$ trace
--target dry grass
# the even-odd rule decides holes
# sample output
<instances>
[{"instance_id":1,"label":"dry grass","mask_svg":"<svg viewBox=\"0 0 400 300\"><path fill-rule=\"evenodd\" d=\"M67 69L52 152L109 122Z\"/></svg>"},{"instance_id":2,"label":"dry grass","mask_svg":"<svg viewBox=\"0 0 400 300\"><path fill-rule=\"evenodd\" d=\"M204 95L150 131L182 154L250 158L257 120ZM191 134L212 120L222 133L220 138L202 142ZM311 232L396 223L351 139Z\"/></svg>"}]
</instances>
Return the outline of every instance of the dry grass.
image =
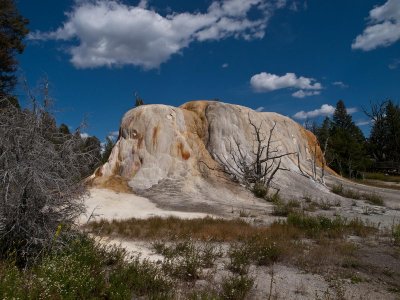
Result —
<instances>
[{"instance_id":1,"label":"dry grass","mask_svg":"<svg viewBox=\"0 0 400 300\"><path fill-rule=\"evenodd\" d=\"M241 219L226 220L228 219L205 217L207 218L186 219L182 219L175 217L161 218L163 217L155 217L144 219L112 220L114 221L103 220L92 222L87 226L93 233L110 236L115 235L130 239L151 240L175 240L190 239L205 241L228 242L239 242L248 241L258 237L263 237L273 239L274 241L287 240L302 238L319 238L323 237L334 238L343 238L344 236L352 234L364 237L371 234L375 233L377 229L370 225L366 224L359 219L348 220L338 217L331 219L327 217L319 216L311 216L303 213L295 212L290 212L286 221L277 221L269 226L254 226Z\"/></svg>"},{"instance_id":2,"label":"dry grass","mask_svg":"<svg viewBox=\"0 0 400 300\"><path fill-rule=\"evenodd\" d=\"M216 219L211 217L191 219L182 219L175 217L162 218L160 217L153 217L146 219L132 219L120 221L113 220L113 221L102 220L93 222L88 225L92 232L104 235L118 235L128 238L148 240L163 239L176 240L192 238L197 240L229 241L243 240L248 237L268 230L268 228L253 227L248 223L240 219L229 220L223 219Z\"/></svg>"}]
</instances>

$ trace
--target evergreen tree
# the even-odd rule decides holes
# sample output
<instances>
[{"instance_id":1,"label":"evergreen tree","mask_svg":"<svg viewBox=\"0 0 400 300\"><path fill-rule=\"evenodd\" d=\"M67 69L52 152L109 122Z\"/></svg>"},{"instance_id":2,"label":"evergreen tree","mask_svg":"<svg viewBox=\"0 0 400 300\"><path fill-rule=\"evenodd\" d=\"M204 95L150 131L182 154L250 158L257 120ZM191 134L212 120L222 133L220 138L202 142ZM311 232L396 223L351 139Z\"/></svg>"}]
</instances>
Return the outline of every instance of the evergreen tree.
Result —
<instances>
[{"instance_id":1,"label":"evergreen tree","mask_svg":"<svg viewBox=\"0 0 400 300\"><path fill-rule=\"evenodd\" d=\"M15 58L16 54L21 54L25 47L22 41L28 32L27 26L28 20L21 16L18 12L14 0L1 0L0 3L0 98L2 98L10 93L14 87L16 82L16 78L14 74L17 66L17 62Z\"/></svg>"},{"instance_id":2,"label":"evergreen tree","mask_svg":"<svg viewBox=\"0 0 400 300\"><path fill-rule=\"evenodd\" d=\"M365 139L362 132L354 123L351 116L347 112L344 102L341 100L338 102L334 113L330 131L329 147L332 158L331 167L342 175L346 175L351 177L356 176L358 172L365 170L368 163L365 147Z\"/></svg>"},{"instance_id":3,"label":"evergreen tree","mask_svg":"<svg viewBox=\"0 0 400 300\"><path fill-rule=\"evenodd\" d=\"M400 162L400 108L397 104L396 106L392 101L388 101L386 108L386 119L387 149L388 155L387 160L395 162Z\"/></svg>"},{"instance_id":4,"label":"evergreen tree","mask_svg":"<svg viewBox=\"0 0 400 300\"><path fill-rule=\"evenodd\" d=\"M368 140L368 151L372 158L377 162L391 162L400 163L400 109L399 105L396 105L390 100L377 103L371 105L371 111L365 111L366 115L370 118L373 123L370 136Z\"/></svg>"},{"instance_id":5,"label":"evergreen tree","mask_svg":"<svg viewBox=\"0 0 400 300\"><path fill-rule=\"evenodd\" d=\"M339 100L337 103L336 108L333 115L333 124L332 122L333 127L338 128L345 130L350 129L354 125L352 121L352 117L347 113L347 110L343 101L344 100Z\"/></svg>"}]
</instances>

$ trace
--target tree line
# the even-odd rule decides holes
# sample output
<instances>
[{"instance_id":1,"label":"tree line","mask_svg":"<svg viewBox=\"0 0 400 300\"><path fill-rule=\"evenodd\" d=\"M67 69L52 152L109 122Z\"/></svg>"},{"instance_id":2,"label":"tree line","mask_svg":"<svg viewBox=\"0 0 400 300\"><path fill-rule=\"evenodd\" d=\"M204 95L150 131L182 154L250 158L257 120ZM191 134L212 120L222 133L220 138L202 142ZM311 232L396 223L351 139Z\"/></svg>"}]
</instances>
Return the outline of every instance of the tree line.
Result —
<instances>
[{"instance_id":1,"label":"tree line","mask_svg":"<svg viewBox=\"0 0 400 300\"><path fill-rule=\"evenodd\" d=\"M399 173L400 159L400 107L391 100L387 100L375 103L371 103L369 108L364 108L363 111L368 118L371 125L370 137L366 138L360 128L355 124L347 110L343 100L338 100L332 119L327 116L319 126L314 123L305 127L316 135L320 145L321 149L325 154L326 164L331 168L343 176L352 177L362 177L364 172L369 171L381 171Z\"/></svg>"}]
</instances>

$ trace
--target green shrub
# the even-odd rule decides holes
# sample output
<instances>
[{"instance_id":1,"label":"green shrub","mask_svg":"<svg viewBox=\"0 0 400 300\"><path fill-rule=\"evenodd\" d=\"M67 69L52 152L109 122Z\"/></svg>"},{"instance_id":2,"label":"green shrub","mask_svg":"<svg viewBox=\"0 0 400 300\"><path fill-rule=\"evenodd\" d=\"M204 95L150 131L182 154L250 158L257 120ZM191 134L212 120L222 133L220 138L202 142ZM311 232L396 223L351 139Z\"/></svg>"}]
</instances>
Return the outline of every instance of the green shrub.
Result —
<instances>
[{"instance_id":1,"label":"green shrub","mask_svg":"<svg viewBox=\"0 0 400 300\"><path fill-rule=\"evenodd\" d=\"M268 192L267 187L263 184L259 183L255 183L252 189L253 194L257 197L260 198L264 198L266 197Z\"/></svg>"},{"instance_id":2,"label":"green shrub","mask_svg":"<svg viewBox=\"0 0 400 300\"><path fill-rule=\"evenodd\" d=\"M260 238L252 242L253 252L253 256L254 260L257 264L258 265L269 265L277 261L281 256L283 252L283 251L279 246L278 244L274 242L267 238Z\"/></svg>"},{"instance_id":3,"label":"green shrub","mask_svg":"<svg viewBox=\"0 0 400 300\"><path fill-rule=\"evenodd\" d=\"M336 184L338 185L334 185L331 190L332 192L336 194L341 195L343 194L343 185L341 184Z\"/></svg>"},{"instance_id":4,"label":"green shrub","mask_svg":"<svg viewBox=\"0 0 400 300\"><path fill-rule=\"evenodd\" d=\"M398 225L393 225L392 234L394 241L395 245L399 245L400 247L400 224L396 224Z\"/></svg>"},{"instance_id":5,"label":"green shrub","mask_svg":"<svg viewBox=\"0 0 400 300\"><path fill-rule=\"evenodd\" d=\"M222 285L221 298L225 300L241 300L246 299L249 292L253 286L255 280L246 275L241 276L233 276L223 279Z\"/></svg>"},{"instance_id":6,"label":"green shrub","mask_svg":"<svg viewBox=\"0 0 400 300\"><path fill-rule=\"evenodd\" d=\"M349 189L344 189L343 185L341 184L336 184L338 185L334 185L331 190L332 192L339 195L343 197L357 200L361 199L362 195L357 191L356 191Z\"/></svg>"},{"instance_id":7,"label":"green shrub","mask_svg":"<svg viewBox=\"0 0 400 300\"><path fill-rule=\"evenodd\" d=\"M237 243L239 244L232 245L228 252L229 260L228 269L235 273L242 275L247 274L253 255L252 249L249 245L241 243Z\"/></svg>"},{"instance_id":8,"label":"green shrub","mask_svg":"<svg viewBox=\"0 0 400 300\"><path fill-rule=\"evenodd\" d=\"M286 203L279 199L280 200L275 200L275 205L272 214L275 216L280 216L285 217L289 215L290 213L294 212L300 207L300 203L298 201L292 200L291 200Z\"/></svg>"},{"instance_id":9,"label":"green shrub","mask_svg":"<svg viewBox=\"0 0 400 300\"><path fill-rule=\"evenodd\" d=\"M187 281L193 281L199 279L202 271L202 267L200 254L194 246L193 242L189 241L185 241L177 244L173 246L169 247L164 251L165 259L163 266L164 271L174 277Z\"/></svg>"},{"instance_id":10,"label":"green shrub","mask_svg":"<svg viewBox=\"0 0 400 300\"><path fill-rule=\"evenodd\" d=\"M365 194L364 193L363 198L371 204L376 205L383 206L384 204L384 202L381 196L375 193L371 193L373 194Z\"/></svg>"}]
</instances>

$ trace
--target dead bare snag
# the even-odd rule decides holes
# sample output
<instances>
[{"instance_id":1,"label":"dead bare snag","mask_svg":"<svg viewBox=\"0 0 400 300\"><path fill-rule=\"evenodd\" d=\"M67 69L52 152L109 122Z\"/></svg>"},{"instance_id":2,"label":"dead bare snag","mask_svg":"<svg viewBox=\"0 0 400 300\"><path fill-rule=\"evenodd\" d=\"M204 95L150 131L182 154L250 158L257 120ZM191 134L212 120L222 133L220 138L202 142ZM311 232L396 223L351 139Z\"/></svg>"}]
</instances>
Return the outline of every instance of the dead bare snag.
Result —
<instances>
[{"instance_id":1,"label":"dead bare snag","mask_svg":"<svg viewBox=\"0 0 400 300\"><path fill-rule=\"evenodd\" d=\"M71 226L76 218L84 209L83 198L86 194L86 189L81 180L82 165L90 164L93 158L92 153L79 151L82 147L82 140L78 134L64 134L51 126L54 120L47 108L34 101L32 109L20 110L10 105L0 111L0 255L7 255L13 252L18 264L25 264L28 260L33 259L41 252L47 248L56 244L54 240L60 232Z\"/></svg>"},{"instance_id":2,"label":"dead bare snag","mask_svg":"<svg viewBox=\"0 0 400 300\"><path fill-rule=\"evenodd\" d=\"M274 131L276 127L276 121L266 135L262 130L263 121L256 125L248 114L249 123L253 131L253 144L250 151L246 151L250 147L243 145L235 138L229 142L229 149L227 155L214 154L213 156L221 166L221 171L237 182L241 184L254 193L257 197L265 197L272 186L275 177L278 171L283 170L288 170L281 166L282 158L295 153L281 152L276 145L274 138Z\"/></svg>"}]
</instances>

